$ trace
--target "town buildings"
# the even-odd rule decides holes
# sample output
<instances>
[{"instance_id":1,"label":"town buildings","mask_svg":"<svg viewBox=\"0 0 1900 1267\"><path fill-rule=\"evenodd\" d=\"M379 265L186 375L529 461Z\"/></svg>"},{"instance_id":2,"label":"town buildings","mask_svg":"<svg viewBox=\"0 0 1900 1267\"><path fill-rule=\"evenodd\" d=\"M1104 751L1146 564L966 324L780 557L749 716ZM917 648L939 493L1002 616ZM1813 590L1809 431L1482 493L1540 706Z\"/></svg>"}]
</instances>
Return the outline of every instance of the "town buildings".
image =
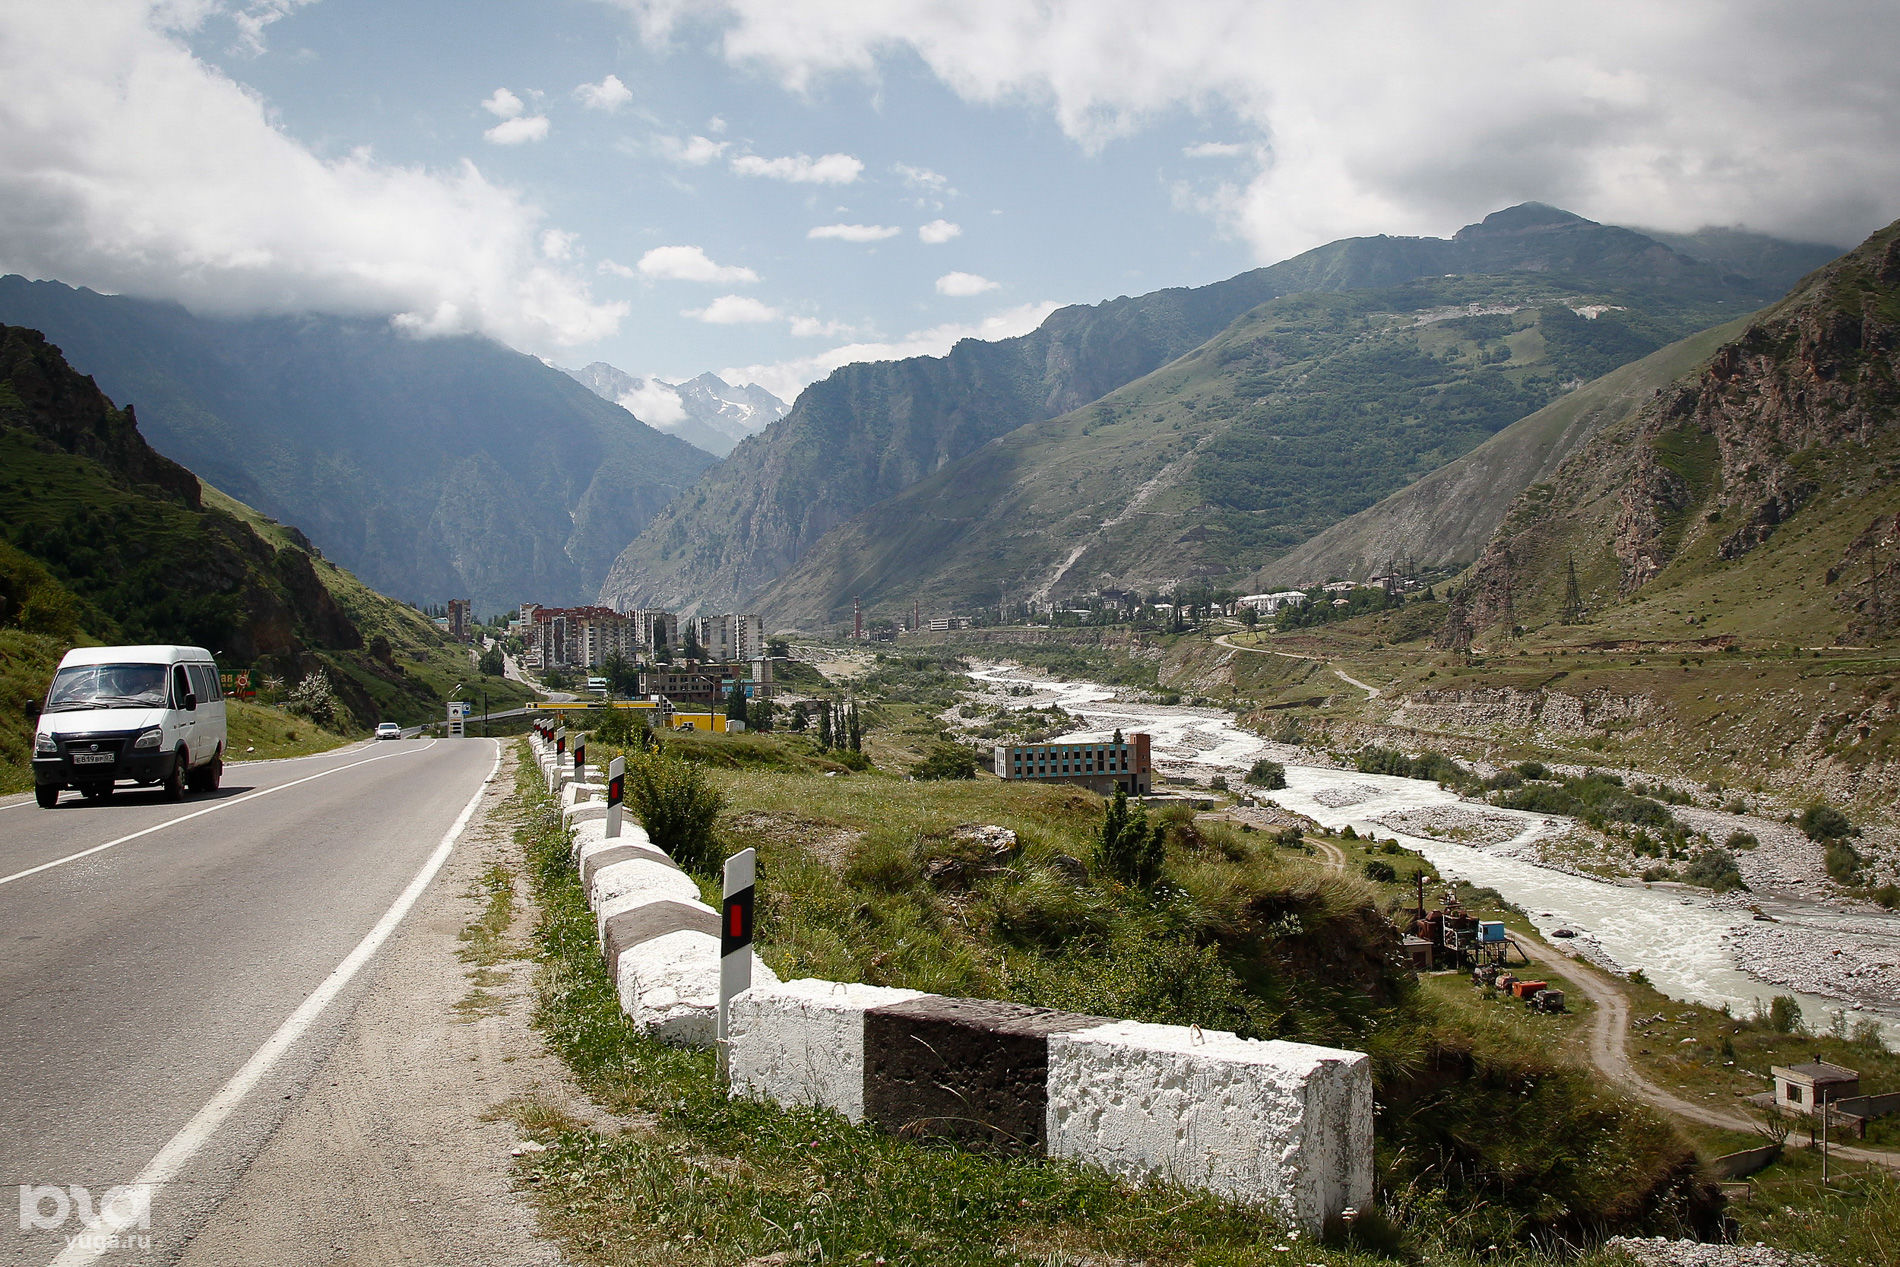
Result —
<instances>
[{"instance_id":1,"label":"town buildings","mask_svg":"<svg viewBox=\"0 0 1900 1267\"><path fill-rule=\"evenodd\" d=\"M1069 741L1038 744L998 745L994 750L994 771L1002 779L1078 784L1107 797L1119 787L1130 795L1148 794L1152 784L1152 764L1149 734L1136 732L1119 741Z\"/></svg>"}]
</instances>

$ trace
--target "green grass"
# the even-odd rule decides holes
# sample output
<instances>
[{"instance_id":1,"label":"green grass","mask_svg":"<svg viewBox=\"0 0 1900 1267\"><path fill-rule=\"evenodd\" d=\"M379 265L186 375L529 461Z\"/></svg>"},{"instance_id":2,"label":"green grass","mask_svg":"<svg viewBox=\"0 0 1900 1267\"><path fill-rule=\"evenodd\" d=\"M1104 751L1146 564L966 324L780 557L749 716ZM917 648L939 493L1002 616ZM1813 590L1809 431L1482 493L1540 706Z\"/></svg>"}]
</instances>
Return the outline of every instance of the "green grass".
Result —
<instances>
[{"instance_id":1,"label":"green grass","mask_svg":"<svg viewBox=\"0 0 1900 1267\"><path fill-rule=\"evenodd\" d=\"M307 718L287 713L277 708L235 700L227 700L227 753L230 760L260 760L308 755L333 749L351 741L351 737L318 727Z\"/></svg>"}]
</instances>

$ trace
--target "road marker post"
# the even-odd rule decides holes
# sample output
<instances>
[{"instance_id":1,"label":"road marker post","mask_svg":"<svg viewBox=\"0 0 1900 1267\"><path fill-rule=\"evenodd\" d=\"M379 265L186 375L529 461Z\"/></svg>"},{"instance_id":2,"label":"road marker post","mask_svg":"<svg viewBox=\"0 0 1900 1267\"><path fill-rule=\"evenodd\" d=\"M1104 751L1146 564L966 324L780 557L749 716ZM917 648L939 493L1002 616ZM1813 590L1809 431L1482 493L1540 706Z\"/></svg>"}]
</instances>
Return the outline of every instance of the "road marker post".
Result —
<instances>
[{"instance_id":1,"label":"road marker post","mask_svg":"<svg viewBox=\"0 0 1900 1267\"><path fill-rule=\"evenodd\" d=\"M586 769L585 756L586 748L585 735L576 740L574 751L574 774L576 783L584 783L586 779Z\"/></svg>"},{"instance_id":2,"label":"road marker post","mask_svg":"<svg viewBox=\"0 0 1900 1267\"><path fill-rule=\"evenodd\" d=\"M566 751L566 729L564 725L555 732L555 753L557 757L564 755Z\"/></svg>"},{"instance_id":3,"label":"road marker post","mask_svg":"<svg viewBox=\"0 0 1900 1267\"><path fill-rule=\"evenodd\" d=\"M733 997L749 988L752 982L752 970L755 894L757 866L755 849L747 848L727 859L724 864L720 975L716 1028L716 1047L721 1074L729 1074L729 1004Z\"/></svg>"},{"instance_id":4,"label":"road marker post","mask_svg":"<svg viewBox=\"0 0 1900 1267\"><path fill-rule=\"evenodd\" d=\"M621 834L623 800L625 776L625 756L616 756L610 763L608 769L607 800L607 814L604 832L606 839L618 838Z\"/></svg>"}]
</instances>

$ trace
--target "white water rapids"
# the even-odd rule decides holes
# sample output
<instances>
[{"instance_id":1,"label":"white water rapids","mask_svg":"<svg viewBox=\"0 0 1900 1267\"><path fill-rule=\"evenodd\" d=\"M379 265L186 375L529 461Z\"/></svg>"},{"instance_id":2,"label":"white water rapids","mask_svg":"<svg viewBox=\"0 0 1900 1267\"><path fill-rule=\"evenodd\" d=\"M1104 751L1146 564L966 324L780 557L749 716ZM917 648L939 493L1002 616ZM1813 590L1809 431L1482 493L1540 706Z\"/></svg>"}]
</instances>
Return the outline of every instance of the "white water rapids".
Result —
<instances>
[{"instance_id":1,"label":"white water rapids","mask_svg":"<svg viewBox=\"0 0 1900 1267\"><path fill-rule=\"evenodd\" d=\"M1787 989L1755 978L1738 965L1727 934L1753 919L1748 910L1718 907L1697 891L1614 883L1562 872L1513 857L1426 836L1409 835L1373 821L1401 811L1462 804L1458 796L1432 782L1287 763L1287 788L1270 793L1273 801L1335 830L1351 825L1356 831L1394 839L1425 856L1443 875L1494 889L1525 911L1547 940L1558 927L1586 933L1624 970L1640 969L1655 987L1672 997L1731 1009L1743 1016ZM1051 702L1088 722L1088 729L1057 737L1076 740L1103 739L1113 730L1149 733L1157 769L1195 777L1224 773L1235 783L1270 746L1220 711L1125 700L1115 688L1085 681L1060 681L1004 666L978 669L969 676L992 688L1029 687L1040 702ZM1486 817L1522 819L1524 829L1512 844L1568 828L1568 819L1485 806ZM1782 922L1826 927L1840 913L1779 900L1772 909ZM1814 995L1796 993L1809 1024L1823 1028L1842 1002ZM1892 1040L1900 1037L1900 1013L1867 1009L1854 1014L1878 1018Z\"/></svg>"}]
</instances>

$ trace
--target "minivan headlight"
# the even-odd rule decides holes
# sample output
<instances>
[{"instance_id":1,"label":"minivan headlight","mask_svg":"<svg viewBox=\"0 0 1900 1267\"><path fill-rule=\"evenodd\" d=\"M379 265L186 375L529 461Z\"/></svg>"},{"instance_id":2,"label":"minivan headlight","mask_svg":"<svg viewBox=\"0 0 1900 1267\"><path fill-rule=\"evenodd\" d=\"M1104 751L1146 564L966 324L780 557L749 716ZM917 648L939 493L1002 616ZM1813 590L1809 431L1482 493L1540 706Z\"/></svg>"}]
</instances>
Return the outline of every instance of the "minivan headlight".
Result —
<instances>
[{"instance_id":1,"label":"minivan headlight","mask_svg":"<svg viewBox=\"0 0 1900 1267\"><path fill-rule=\"evenodd\" d=\"M57 755L58 750L57 745L52 735L47 733L38 733L35 737L34 749L35 755Z\"/></svg>"},{"instance_id":2,"label":"minivan headlight","mask_svg":"<svg viewBox=\"0 0 1900 1267\"><path fill-rule=\"evenodd\" d=\"M162 739L162 731L158 728L151 728L140 734L132 745L134 749L145 750L156 749L160 746Z\"/></svg>"}]
</instances>

